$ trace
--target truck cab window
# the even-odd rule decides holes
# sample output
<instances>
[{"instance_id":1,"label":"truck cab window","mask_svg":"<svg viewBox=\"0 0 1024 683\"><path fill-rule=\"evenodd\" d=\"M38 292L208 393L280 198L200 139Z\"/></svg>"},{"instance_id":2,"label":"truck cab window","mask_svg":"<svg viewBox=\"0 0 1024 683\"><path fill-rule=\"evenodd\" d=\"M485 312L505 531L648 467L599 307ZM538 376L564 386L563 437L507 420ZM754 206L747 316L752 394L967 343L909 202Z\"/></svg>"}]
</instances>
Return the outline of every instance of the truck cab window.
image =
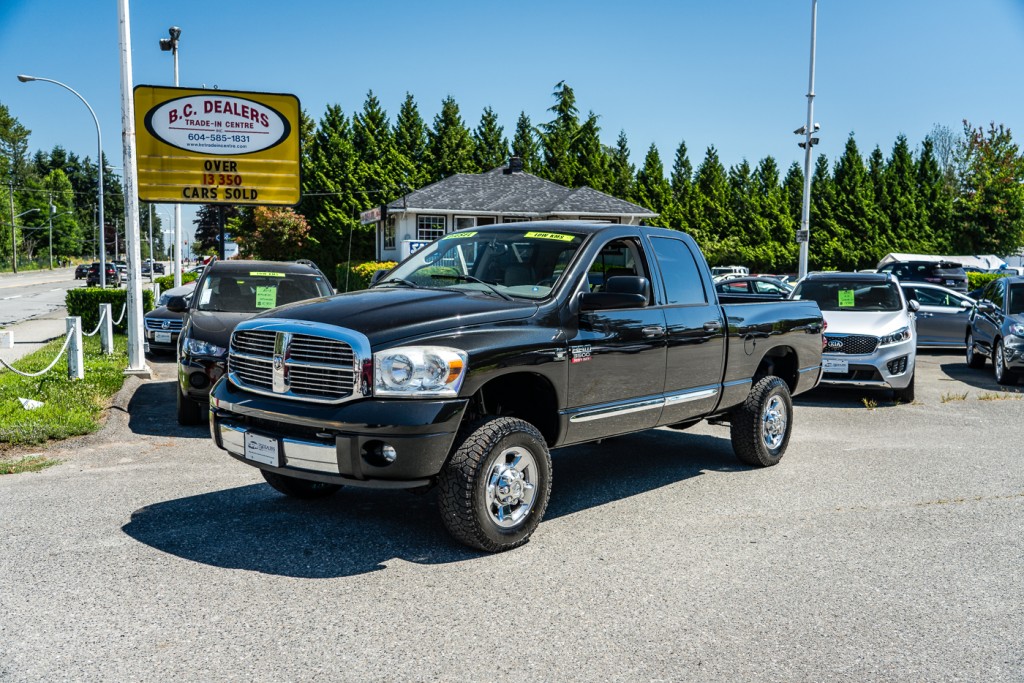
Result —
<instances>
[{"instance_id":1,"label":"truck cab window","mask_svg":"<svg viewBox=\"0 0 1024 683\"><path fill-rule=\"evenodd\" d=\"M651 241L662 273L667 294L667 303L671 305L703 305L707 303L706 293L693 254L682 240L668 238L654 237Z\"/></svg>"}]
</instances>

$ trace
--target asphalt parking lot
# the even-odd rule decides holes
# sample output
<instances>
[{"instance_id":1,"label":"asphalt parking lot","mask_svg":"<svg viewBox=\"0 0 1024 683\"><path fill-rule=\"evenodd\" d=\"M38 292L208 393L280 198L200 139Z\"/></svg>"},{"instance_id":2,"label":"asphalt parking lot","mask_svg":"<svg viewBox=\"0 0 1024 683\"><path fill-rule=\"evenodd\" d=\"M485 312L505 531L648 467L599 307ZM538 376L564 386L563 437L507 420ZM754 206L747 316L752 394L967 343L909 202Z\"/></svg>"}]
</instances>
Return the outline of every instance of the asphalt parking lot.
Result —
<instances>
[{"instance_id":1,"label":"asphalt parking lot","mask_svg":"<svg viewBox=\"0 0 1024 683\"><path fill-rule=\"evenodd\" d=\"M431 495L346 489L327 501L302 503L279 496L256 473L215 448L203 429L176 426L171 364L156 364L162 378L139 384L98 434L51 448L62 464L39 473L0 477L0 680L7 681L434 681L690 681L1024 681L1024 480L1021 395L999 393L990 370L968 370L961 355L929 352L919 357L917 402L895 406L887 394L819 389L797 400L795 433L781 465L766 470L740 466L731 452L727 428L702 425L686 432L658 430L555 452L553 495L546 518L526 547L497 556L472 552L447 538Z\"/></svg>"}]
</instances>

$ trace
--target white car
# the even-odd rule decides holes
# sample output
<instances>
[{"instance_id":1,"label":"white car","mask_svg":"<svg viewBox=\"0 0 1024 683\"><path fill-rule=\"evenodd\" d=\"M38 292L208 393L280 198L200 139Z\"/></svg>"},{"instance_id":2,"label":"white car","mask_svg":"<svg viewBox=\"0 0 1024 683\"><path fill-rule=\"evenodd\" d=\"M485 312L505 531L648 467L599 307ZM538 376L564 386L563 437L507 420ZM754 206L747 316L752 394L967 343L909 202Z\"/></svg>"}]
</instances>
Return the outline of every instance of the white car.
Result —
<instances>
[{"instance_id":1,"label":"white car","mask_svg":"<svg viewBox=\"0 0 1024 683\"><path fill-rule=\"evenodd\" d=\"M917 336L915 315L919 307L918 302L906 300L896 279L888 274L824 272L810 274L799 283L791 295L791 299L811 299L817 302L826 322L825 343L821 384L892 389L898 401L913 402Z\"/></svg>"}]
</instances>

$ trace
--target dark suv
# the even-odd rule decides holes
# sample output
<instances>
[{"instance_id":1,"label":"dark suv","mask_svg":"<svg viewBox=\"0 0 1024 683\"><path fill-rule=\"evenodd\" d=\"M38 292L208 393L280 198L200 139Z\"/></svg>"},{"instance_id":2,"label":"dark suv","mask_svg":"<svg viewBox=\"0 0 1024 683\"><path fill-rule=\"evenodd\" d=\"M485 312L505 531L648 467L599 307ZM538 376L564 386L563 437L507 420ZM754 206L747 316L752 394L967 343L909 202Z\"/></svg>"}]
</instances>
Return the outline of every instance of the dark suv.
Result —
<instances>
[{"instance_id":1,"label":"dark suv","mask_svg":"<svg viewBox=\"0 0 1024 683\"><path fill-rule=\"evenodd\" d=\"M1018 276L997 279L986 284L970 315L966 336L966 361L971 368L982 368L988 356L993 362L995 378L999 384L1013 385L1024 372L1024 277Z\"/></svg>"},{"instance_id":2,"label":"dark suv","mask_svg":"<svg viewBox=\"0 0 1024 683\"><path fill-rule=\"evenodd\" d=\"M105 275L105 283L109 286L119 286L121 282L120 274L116 266L111 262L106 262ZM94 286L99 286L100 282L99 271L100 273L100 263L94 262L89 267L86 277L86 285L91 287Z\"/></svg>"},{"instance_id":3,"label":"dark suv","mask_svg":"<svg viewBox=\"0 0 1024 683\"><path fill-rule=\"evenodd\" d=\"M966 272L961 264L947 261L908 261L884 264L877 272L890 272L902 282L925 282L944 286L955 291L966 294L968 290Z\"/></svg>"},{"instance_id":4,"label":"dark suv","mask_svg":"<svg viewBox=\"0 0 1024 683\"><path fill-rule=\"evenodd\" d=\"M284 262L256 261L218 261L206 267L190 298L172 297L166 305L168 311L184 313L184 320L178 343L178 368L177 417L180 425L198 424L204 419L210 386L225 373L229 340L237 324L267 310L292 303L332 295L333 291L325 275L310 261Z\"/></svg>"}]
</instances>

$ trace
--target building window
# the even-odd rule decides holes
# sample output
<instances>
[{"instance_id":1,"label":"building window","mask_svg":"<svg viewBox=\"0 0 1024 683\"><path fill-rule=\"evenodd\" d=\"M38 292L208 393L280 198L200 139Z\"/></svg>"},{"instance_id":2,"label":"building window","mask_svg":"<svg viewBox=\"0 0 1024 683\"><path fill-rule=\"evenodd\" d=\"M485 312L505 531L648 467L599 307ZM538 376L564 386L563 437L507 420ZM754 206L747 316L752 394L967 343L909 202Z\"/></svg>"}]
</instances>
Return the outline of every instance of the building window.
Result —
<instances>
[{"instance_id":1,"label":"building window","mask_svg":"<svg viewBox=\"0 0 1024 683\"><path fill-rule=\"evenodd\" d=\"M522 217L504 217L502 220L503 223L512 223L525 222L529 220L529 219Z\"/></svg>"},{"instance_id":2,"label":"building window","mask_svg":"<svg viewBox=\"0 0 1024 683\"><path fill-rule=\"evenodd\" d=\"M417 240L424 241L431 241L444 235L446 222L444 216L419 215L417 218Z\"/></svg>"},{"instance_id":3,"label":"building window","mask_svg":"<svg viewBox=\"0 0 1024 683\"><path fill-rule=\"evenodd\" d=\"M491 216L484 217L476 217L476 225L479 226L491 225L495 224L495 217Z\"/></svg>"},{"instance_id":4,"label":"building window","mask_svg":"<svg viewBox=\"0 0 1024 683\"><path fill-rule=\"evenodd\" d=\"M456 231L471 228L476 226L477 222L475 217L458 216L454 218L454 230Z\"/></svg>"},{"instance_id":5,"label":"building window","mask_svg":"<svg viewBox=\"0 0 1024 683\"><path fill-rule=\"evenodd\" d=\"M389 216L384 225L384 249L394 249L396 246L396 216Z\"/></svg>"}]
</instances>

